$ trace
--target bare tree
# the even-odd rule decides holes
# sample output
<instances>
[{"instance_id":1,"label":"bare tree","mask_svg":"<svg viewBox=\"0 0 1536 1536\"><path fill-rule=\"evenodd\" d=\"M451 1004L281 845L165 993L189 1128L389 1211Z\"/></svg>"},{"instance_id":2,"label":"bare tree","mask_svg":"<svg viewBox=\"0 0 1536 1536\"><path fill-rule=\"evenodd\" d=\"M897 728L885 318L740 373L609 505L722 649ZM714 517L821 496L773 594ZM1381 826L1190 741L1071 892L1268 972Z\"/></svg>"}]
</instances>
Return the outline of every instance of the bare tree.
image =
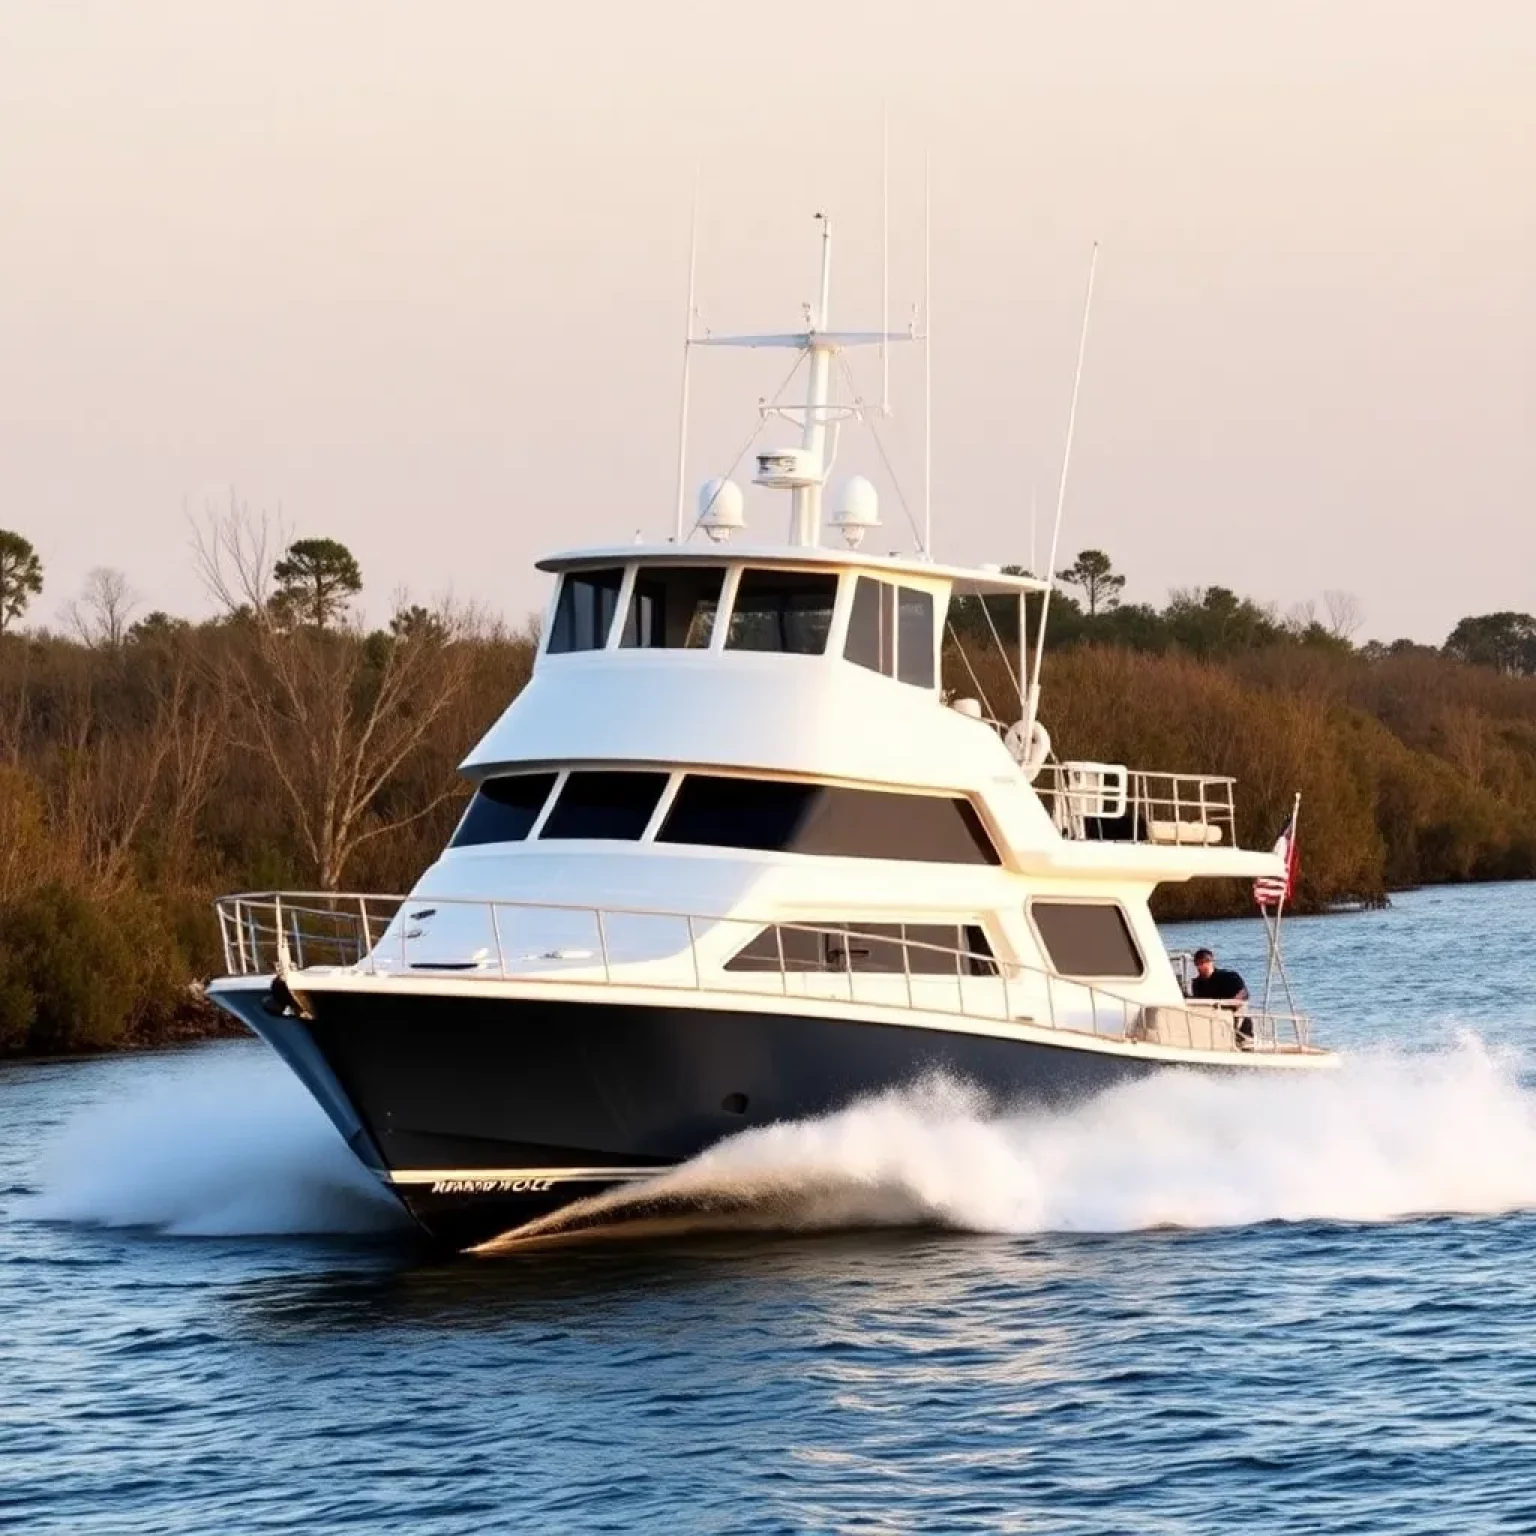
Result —
<instances>
[{"instance_id":1,"label":"bare tree","mask_svg":"<svg viewBox=\"0 0 1536 1536\"><path fill-rule=\"evenodd\" d=\"M273 774L293 812L298 832L322 889L336 889L356 851L369 840L428 816L462 787L451 771L421 802L397 810L383 808L381 791L420 750L462 692L474 664L464 616L444 606L433 613L433 623L411 623L410 633L364 636L353 621L325 629L284 626L280 604L274 613L273 539L267 519L237 505L194 528L193 549L205 586L235 622L215 662L226 699L225 714L232 745L258 755Z\"/></svg>"},{"instance_id":2,"label":"bare tree","mask_svg":"<svg viewBox=\"0 0 1536 1536\"><path fill-rule=\"evenodd\" d=\"M94 648L118 649L126 637L134 610L140 605L141 599L124 573L113 568L97 567L89 572L80 598L67 605L64 615L83 643Z\"/></svg>"},{"instance_id":3,"label":"bare tree","mask_svg":"<svg viewBox=\"0 0 1536 1536\"><path fill-rule=\"evenodd\" d=\"M1364 619L1360 599L1353 593L1331 588L1323 593L1324 607L1328 617L1328 632L1336 638L1351 642Z\"/></svg>"}]
</instances>

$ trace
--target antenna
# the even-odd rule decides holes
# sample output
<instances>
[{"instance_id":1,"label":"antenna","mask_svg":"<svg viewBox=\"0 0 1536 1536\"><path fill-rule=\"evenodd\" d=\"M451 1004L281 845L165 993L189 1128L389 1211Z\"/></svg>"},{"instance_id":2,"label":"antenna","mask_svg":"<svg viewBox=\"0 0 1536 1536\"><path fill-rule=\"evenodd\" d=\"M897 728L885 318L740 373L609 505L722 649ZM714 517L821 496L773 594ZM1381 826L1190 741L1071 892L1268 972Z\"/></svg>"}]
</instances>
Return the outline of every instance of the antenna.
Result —
<instances>
[{"instance_id":1,"label":"antenna","mask_svg":"<svg viewBox=\"0 0 1536 1536\"><path fill-rule=\"evenodd\" d=\"M686 491L686 462L689 408L689 394L695 297L698 221L700 194L700 169L696 161L693 185L687 294L687 305L681 386L678 455L674 533L674 542L682 543L684 534L684 510Z\"/></svg>"},{"instance_id":2,"label":"antenna","mask_svg":"<svg viewBox=\"0 0 1536 1536\"><path fill-rule=\"evenodd\" d=\"M924 290L923 350L924 356L924 480L923 493L924 515L922 552L927 558L932 559L931 538L932 515L931 496L932 474L932 381L931 358L931 150L925 148L924 171Z\"/></svg>"},{"instance_id":3,"label":"antenna","mask_svg":"<svg viewBox=\"0 0 1536 1536\"><path fill-rule=\"evenodd\" d=\"M1093 245L1087 281L1080 335L1051 543L1046 585L1043 592L1032 676L1028 688L1026 715L1027 719L1026 742L1031 738L1038 713L1041 670L1049 604L1054 585L1060 535L1085 355L1099 246L1096 240Z\"/></svg>"},{"instance_id":4,"label":"antenna","mask_svg":"<svg viewBox=\"0 0 1536 1536\"><path fill-rule=\"evenodd\" d=\"M888 97L884 105L882 154L882 311L880 352L882 369L882 385L880 414L887 419L890 415L890 366L889 349L890 265L889 170L890 166L889 103Z\"/></svg>"}]
</instances>

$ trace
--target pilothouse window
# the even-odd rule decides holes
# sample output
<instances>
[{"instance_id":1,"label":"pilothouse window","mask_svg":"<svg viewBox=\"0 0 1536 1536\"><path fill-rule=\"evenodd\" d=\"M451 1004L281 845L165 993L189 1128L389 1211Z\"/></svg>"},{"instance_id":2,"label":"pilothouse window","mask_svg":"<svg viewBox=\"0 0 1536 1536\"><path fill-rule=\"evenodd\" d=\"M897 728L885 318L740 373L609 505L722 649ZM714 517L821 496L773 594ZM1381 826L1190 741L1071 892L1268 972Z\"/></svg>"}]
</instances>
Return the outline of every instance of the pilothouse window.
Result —
<instances>
[{"instance_id":1,"label":"pilothouse window","mask_svg":"<svg viewBox=\"0 0 1536 1536\"><path fill-rule=\"evenodd\" d=\"M926 590L898 586L861 575L857 580L843 652L845 660L913 685L931 689L935 683L934 597Z\"/></svg>"},{"instance_id":2,"label":"pilothouse window","mask_svg":"<svg viewBox=\"0 0 1536 1536\"><path fill-rule=\"evenodd\" d=\"M606 645L616 611L623 577L622 566L592 570L568 572L563 576L547 647L551 654L600 649Z\"/></svg>"},{"instance_id":3,"label":"pilothouse window","mask_svg":"<svg viewBox=\"0 0 1536 1536\"><path fill-rule=\"evenodd\" d=\"M619 643L623 648L677 648L708 649L714 631L724 574L723 568L671 567L642 567L637 570L631 603L625 619Z\"/></svg>"},{"instance_id":4,"label":"pilothouse window","mask_svg":"<svg viewBox=\"0 0 1536 1536\"><path fill-rule=\"evenodd\" d=\"M827 573L748 569L742 571L728 624L726 649L821 654L826 650L836 593L837 576Z\"/></svg>"},{"instance_id":5,"label":"pilothouse window","mask_svg":"<svg viewBox=\"0 0 1536 1536\"><path fill-rule=\"evenodd\" d=\"M998 864L1000 859L973 806L964 798L868 790L823 784L690 774L683 781L658 833L658 841L836 856L969 864Z\"/></svg>"},{"instance_id":6,"label":"pilothouse window","mask_svg":"<svg viewBox=\"0 0 1536 1536\"><path fill-rule=\"evenodd\" d=\"M572 771L568 777L539 835L542 840L583 838L632 841L640 839L667 782L667 773L638 771Z\"/></svg>"},{"instance_id":7,"label":"pilothouse window","mask_svg":"<svg viewBox=\"0 0 1536 1536\"><path fill-rule=\"evenodd\" d=\"M521 841L527 837L546 801L557 777L554 772L497 776L484 780L478 788L450 843L454 847Z\"/></svg>"}]
</instances>

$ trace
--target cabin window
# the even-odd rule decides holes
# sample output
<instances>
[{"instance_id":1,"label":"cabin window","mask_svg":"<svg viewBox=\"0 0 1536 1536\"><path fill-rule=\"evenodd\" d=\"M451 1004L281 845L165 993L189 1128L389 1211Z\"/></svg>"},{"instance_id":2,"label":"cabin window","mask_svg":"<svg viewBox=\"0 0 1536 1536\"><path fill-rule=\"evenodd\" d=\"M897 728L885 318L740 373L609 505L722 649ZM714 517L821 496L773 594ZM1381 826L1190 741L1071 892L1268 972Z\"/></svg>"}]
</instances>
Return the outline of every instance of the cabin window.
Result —
<instances>
[{"instance_id":1,"label":"cabin window","mask_svg":"<svg viewBox=\"0 0 1536 1536\"><path fill-rule=\"evenodd\" d=\"M618 643L625 648L675 648L708 649L714 631L724 575L723 568L673 567L640 567L637 571L631 601Z\"/></svg>"},{"instance_id":2,"label":"cabin window","mask_svg":"<svg viewBox=\"0 0 1536 1536\"><path fill-rule=\"evenodd\" d=\"M898 586L860 575L855 588L843 654L848 661L917 686L932 688L935 682L934 598L929 591Z\"/></svg>"},{"instance_id":3,"label":"cabin window","mask_svg":"<svg viewBox=\"0 0 1536 1536\"><path fill-rule=\"evenodd\" d=\"M725 965L726 971L779 971L781 947L785 971L819 971L927 975L997 975L997 969L987 937L979 925L854 923L848 927L815 931L787 926L767 927L739 950Z\"/></svg>"},{"instance_id":4,"label":"cabin window","mask_svg":"<svg viewBox=\"0 0 1536 1536\"><path fill-rule=\"evenodd\" d=\"M1001 861L973 806L964 798L904 794L801 782L690 774L684 779L658 834L658 841L823 855L969 864L996 864Z\"/></svg>"},{"instance_id":5,"label":"cabin window","mask_svg":"<svg viewBox=\"0 0 1536 1536\"><path fill-rule=\"evenodd\" d=\"M897 642L898 678L902 682L926 688L934 687L935 677L934 606L932 593L924 590L901 587L897 589Z\"/></svg>"},{"instance_id":6,"label":"cabin window","mask_svg":"<svg viewBox=\"0 0 1536 1536\"><path fill-rule=\"evenodd\" d=\"M860 575L856 584L844 649L844 659L889 676L894 672L895 629L890 610L894 589L888 584Z\"/></svg>"},{"instance_id":7,"label":"cabin window","mask_svg":"<svg viewBox=\"0 0 1536 1536\"><path fill-rule=\"evenodd\" d=\"M666 773L637 771L571 771L540 833L541 840L582 838L638 841L649 822L669 777Z\"/></svg>"},{"instance_id":8,"label":"cabin window","mask_svg":"<svg viewBox=\"0 0 1536 1536\"><path fill-rule=\"evenodd\" d=\"M752 569L742 570L728 624L725 644L727 649L808 654L822 654L827 647L838 580L834 574Z\"/></svg>"},{"instance_id":9,"label":"cabin window","mask_svg":"<svg viewBox=\"0 0 1536 1536\"><path fill-rule=\"evenodd\" d=\"M553 772L496 776L481 782L450 842L450 847L457 847L520 841L526 838L542 810L557 777Z\"/></svg>"},{"instance_id":10,"label":"cabin window","mask_svg":"<svg viewBox=\"0 0 1536 1536\"><path fill-rule=\"evenodd\" d=\"M1122 909L1117 904L1096 902L1055 902L1036 900L1029 903L1029 912L1050 964L1061 975L1090 978L1140 978L1144 973L1144 963Z\"/></svg>"},{"instance_id":11,"label":"cabin window","mask_svg":"<svg viewBox=\"0 0 1536 1536\"><path fill-rule=\"evenodd\" d=\"M563 577L546 650L553 654L599 649L605 647L616 611L623 578L623 567L567 572Z\"/></svg>"}]
</instances>

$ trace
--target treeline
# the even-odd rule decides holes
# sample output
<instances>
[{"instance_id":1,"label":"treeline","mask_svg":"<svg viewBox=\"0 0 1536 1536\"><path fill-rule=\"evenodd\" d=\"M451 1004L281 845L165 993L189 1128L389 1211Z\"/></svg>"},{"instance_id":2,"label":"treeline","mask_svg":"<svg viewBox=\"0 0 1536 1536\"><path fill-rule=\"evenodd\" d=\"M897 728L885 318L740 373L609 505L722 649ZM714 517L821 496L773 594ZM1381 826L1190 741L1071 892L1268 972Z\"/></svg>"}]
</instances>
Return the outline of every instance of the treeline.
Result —
<instances>
[{"instance_id":1,"label":"treeline","mask_svg":"<svg viewBox=\"0 0 1536 1536\"><path fill-rule=\"evenodd\" d=\"M1536 617L1514 612L1463 618L1439 648L1407 640L1355 643L1360 607L1348 593L1325 593L1321 613L1308 603L1285 616L1223 587L1175 591L1162 609L1119 601L1124 582L1103 552L1089 550L1058 575L1081 599L1058 590L1051 598L1041 713L1060 754L1167 771L1223 773L1238 779L1238 836L1248 847L1272 844L1299 789L1303 796L1298 909L1315 911L1421 884L1536 876ZM956 604L946 656L945 683L963 693L981 691L994 711L1012 696L1014 683L999 657L998 638L1011 649L1019 634L1017 602L973 599ZM1246 885L1198 882L1161 890L1156 905L1164 917L1252 911ZM1031 598L1026 624L1031 643L1038 627L1038 602Z\"/></svg>"},{"instance_id":2,"label":"treeline","mask_svg":"<svg viewBox=\"0 0 1536 1536\"><path fill-rule=\"evenodd\" d=\"M7 582L8 571L28 568L0 538L0 924L0 1053L49 1054L171 1039L220 1027L196 983L222 969L211 901L229 890L277 888L405 889L444 844L466 796L455 765L530 675L534 639L462 608L401 603L385 629L366 631L351 608L363 582L353 556L331 540L302 540L275 552L262 521L236 512L200 528L195 556L220 615L197 624L154 611L137 617L125 582L113 572L96 572L69 616L71 635L15 632L30 593Z\"/></svg>"},{"instance_id":3,"label":"treeline","mask_svg":"<svg viewBox=\"0 0 1536 1536\"><path fill-rule=\"evenodd\" d=\"M355 616L364 576L349 551L329 539L304 539L276 549L263 522L235 511L200 528L194 555L219 614L201 623L143 610L120 573L96 571L68 614L68 634L18 630L44 575L26 540L0 530L0 1053L59 1053L176 1038L218 1027L196 984L221 969L212 899L227 890L305 887L405 890L441 849L468 794L455 765L528 678L535 637L450 605L399 604L386 627L368 631ZM1503 616L1467 622L1445 647L1356 645L1352 604L1334 593L1319 619L1303 611L1284 618L1220 588L1176 594L1162 610L1122 604L1113 566L1089 550L1064 575L1082 597L1054 596L1044 677L1044 718L1062 755L1238 777L1240 836L1251 846L1272 843L1297 788L1304 792L1300 905L1311 910L1417 883L1536 875L1536 677ZM946 684L1008 720L1017 696L992 636L1016 637L1017 604L957 604L945 660ZM1250 910L1247 890L1201 882L1161 893L1164 914Z\"/></svg>"}]
</instances>

